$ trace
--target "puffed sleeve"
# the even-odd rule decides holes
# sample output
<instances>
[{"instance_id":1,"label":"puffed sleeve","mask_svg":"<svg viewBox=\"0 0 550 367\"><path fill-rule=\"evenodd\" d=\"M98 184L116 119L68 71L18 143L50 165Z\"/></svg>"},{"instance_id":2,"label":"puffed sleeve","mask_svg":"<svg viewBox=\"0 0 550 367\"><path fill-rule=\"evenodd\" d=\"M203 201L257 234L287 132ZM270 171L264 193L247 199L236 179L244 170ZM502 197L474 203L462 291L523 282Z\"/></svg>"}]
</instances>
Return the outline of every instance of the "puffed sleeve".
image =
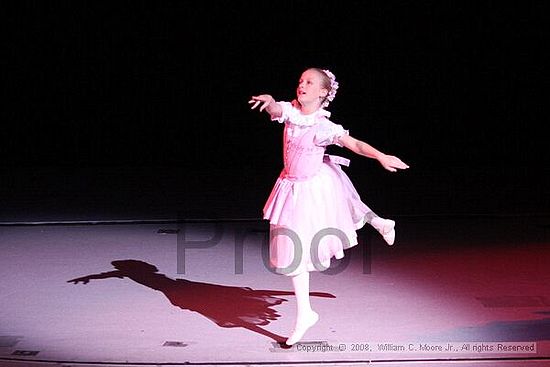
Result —
<instances>
[{"instance_id":1,"label":"puffed sleeve","mask_svg":"<svg viewBox=\"0 0 550 367\"><path fill-rule=\"evenodd\" d=\"M319 146L327 146L333 144L340 146L342 146L339 142L339 138L344 135L348 135L349 131L344 129L342 125L336 124L327 119L323 119L320 123L314 139L315 144Z\"/></svg>"},{"instance_id":2,"label":"puffed sleeve","mask_svg":"<svg viewBox=\"0 0 550 367\"><path fill-rule=\"evenodd\" d=\"M273 121L276 121L280 123L283 123L288 120L290 111L293 109L292 105L290 102L282 101L278 101L280 102L276 102L282 109L282 113L280 117L275 117L270 119Z\"/></svg>"}]
</instances>

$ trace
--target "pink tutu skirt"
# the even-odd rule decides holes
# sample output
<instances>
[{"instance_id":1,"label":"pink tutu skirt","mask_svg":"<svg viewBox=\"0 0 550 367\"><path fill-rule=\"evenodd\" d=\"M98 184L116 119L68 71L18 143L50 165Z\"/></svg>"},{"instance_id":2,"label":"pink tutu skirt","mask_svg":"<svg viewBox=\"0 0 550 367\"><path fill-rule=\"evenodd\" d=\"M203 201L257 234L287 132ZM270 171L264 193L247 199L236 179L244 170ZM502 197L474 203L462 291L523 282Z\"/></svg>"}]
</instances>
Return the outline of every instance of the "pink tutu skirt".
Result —
<instances>
[{"instance_id":1,"label":"pink tutu skirt","mask_svg":"<svg viewBox=\"0 0 550 367\"><path fill-rule=\"evenodd\" d=\"M270 262L275 271L282 274L292 276L308 271L322 271L328 268L332 257L339 259L344 256L344 249L357 245L357 230L365 224L365 216L371 210L362 201L350 180L339 165L350 163L345 158L325 155L323 163L316 174L306 179L288 179L283 172L277 180L264 208L264 219L270 220Z\"/></svg>"}]
</instances>

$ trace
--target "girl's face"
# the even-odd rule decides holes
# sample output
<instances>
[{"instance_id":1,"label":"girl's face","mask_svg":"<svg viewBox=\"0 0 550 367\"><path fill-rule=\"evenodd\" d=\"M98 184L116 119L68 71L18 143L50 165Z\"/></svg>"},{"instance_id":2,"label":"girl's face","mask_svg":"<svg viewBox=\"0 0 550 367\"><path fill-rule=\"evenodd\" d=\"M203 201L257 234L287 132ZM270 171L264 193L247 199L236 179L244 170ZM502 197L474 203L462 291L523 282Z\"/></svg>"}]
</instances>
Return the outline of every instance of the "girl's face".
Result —
<instances>
[{"instance_id":1,"label":"girl's face","mask_svg":"<svg viewBox=\"0 0 550 367\"><path fill-rule=\"evenodd\" d=\"M313 70L307 70L301 75L296 92L297 94L297 99L302 106L307 105L314 103L320 103L327 94L328 93L327 89L322 86L322 78L317 71Z\"/></svg>"}]
</instances>

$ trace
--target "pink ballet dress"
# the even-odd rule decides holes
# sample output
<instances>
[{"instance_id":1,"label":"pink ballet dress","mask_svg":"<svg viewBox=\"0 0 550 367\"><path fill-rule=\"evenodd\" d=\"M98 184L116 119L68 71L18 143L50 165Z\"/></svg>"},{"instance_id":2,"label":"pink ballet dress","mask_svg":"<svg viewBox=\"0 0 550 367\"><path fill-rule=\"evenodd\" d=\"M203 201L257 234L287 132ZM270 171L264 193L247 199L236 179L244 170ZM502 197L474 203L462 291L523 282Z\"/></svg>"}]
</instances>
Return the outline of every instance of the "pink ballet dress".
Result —
<instances>
[{"instance_id":1,"label":"pink ballet dress","mask_svg":"<svg viewBox=\"0 0 550 367\"><path fill-rule=\"evenodd\" d=\"M284 166L263 209L264 216L270 223L270 263L276 272L291 276L307 271L325 270L329 267L332 256L339 259L345 255L343 250L357 244L356 230L365 225L365 216L370 210L361 200L355 188L340 166L349 164L348 159L324 154L327 146L333 144L340 145L337 138L348 133L342 126L329 121L330 112L320 109L309 115L303 114L289 102L277 102L282 108L282 116L274 120L285 124L283 150Z\"/></svg>"}]
</instances>

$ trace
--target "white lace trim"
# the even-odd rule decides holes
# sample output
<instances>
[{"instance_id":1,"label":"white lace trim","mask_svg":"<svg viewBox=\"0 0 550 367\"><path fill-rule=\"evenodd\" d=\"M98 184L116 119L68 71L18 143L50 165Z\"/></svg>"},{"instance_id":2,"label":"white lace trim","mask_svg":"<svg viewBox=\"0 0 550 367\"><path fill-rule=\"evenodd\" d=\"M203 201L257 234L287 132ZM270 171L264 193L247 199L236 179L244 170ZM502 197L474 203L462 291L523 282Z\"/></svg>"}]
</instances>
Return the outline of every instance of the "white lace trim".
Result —
<instances>
[{"instance_id":1,"label":"white lace trim","mask_svg":"<svg viewBox=\"0 0 550 367\"><path fill-rule=\"evenodd\" d=\"M300 110L296 108L289 102L276 102L281 106L282 110L282 115L278 118L272 119L278 121L279 123L288 122L294 125L301 126L305 127L312 126L320 121L320 120L329 118L331 114L330 112L321 108L313 113L306 115L302 114Z\"/></svg>"}]
</instances>

